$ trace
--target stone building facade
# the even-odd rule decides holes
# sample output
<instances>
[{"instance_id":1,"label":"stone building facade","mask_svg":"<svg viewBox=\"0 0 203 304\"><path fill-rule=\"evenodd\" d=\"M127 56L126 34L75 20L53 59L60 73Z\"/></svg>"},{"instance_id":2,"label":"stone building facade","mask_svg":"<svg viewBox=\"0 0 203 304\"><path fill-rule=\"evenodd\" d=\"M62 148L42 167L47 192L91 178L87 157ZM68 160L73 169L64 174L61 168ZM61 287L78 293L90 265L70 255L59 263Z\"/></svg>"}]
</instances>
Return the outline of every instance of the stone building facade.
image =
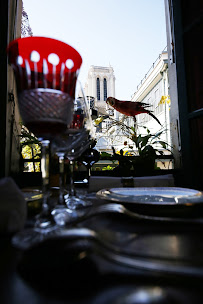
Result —
<instances>
[{"instance_id":1,"label":"stone building facade","mask_svg":"<svg viewBox=\"0 0 203 304\"><path fill-rule=\"evenodd\" d=\"M91 65L89 69L87 78L85 86L85 90L86 96L90 96L94 97L95 102L94 105L97 110L102 113L106 111L106 100L108 96L116 97L115 96L115 77L113 68L111 66L107 67L95 66Z\"/></svg>"}]
</instances>

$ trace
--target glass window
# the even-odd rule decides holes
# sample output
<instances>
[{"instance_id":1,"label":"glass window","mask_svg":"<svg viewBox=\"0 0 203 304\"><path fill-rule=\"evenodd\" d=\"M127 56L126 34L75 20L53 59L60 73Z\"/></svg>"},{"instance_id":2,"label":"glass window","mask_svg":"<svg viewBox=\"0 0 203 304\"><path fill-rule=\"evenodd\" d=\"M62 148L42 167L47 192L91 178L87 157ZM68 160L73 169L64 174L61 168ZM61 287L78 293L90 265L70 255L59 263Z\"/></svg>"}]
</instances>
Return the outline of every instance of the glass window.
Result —
<instances>
[{"instance_id":1,"label":"glass window","mask_svg":"<svg viewBox=\"0 0 203 304\"><path fill-rule=\"evenodd\" d=\"M107 81L105 77L104 79L104 83L103 81L104 85L104 100L108 99L107 98Z\"/></svg>"},{"instance_id":2,"label":"glass window","mask_svg":"<svg viewBox=\"0 0 203 304\"><path fill-rule=\"evenodd\" d=\"M101 79L97 78L97 100L100 100L100 80Z\"/></svg>"}]
</instances>

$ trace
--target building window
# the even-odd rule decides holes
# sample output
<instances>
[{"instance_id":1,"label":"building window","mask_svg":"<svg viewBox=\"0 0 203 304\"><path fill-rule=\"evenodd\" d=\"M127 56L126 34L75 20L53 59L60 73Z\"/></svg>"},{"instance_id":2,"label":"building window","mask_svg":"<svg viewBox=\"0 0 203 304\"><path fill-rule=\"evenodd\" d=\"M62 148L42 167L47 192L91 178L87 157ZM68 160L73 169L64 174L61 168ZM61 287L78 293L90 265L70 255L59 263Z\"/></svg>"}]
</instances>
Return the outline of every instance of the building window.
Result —
<instances>
[{"instance_id":1,"label":"building window","mask_svg":"<svg viewBox=\"0 0 203 304\"><path fill-rule=\"evenodd\" d=\"M107 81L105 77L104 79L104 83L103 81L104 89L104 102L107 98Z\"/></svg>"},{"instance_id":2,"label":"building window","mask_svg":"<svg viewBox=\"0 0 203 304\"><path fill-rule=\"evenodd\" d=\"M97 78L97 84L96 82L97 88L97 100L100 100L100 80L101 79Z\"/></svg>"}]
</instances>

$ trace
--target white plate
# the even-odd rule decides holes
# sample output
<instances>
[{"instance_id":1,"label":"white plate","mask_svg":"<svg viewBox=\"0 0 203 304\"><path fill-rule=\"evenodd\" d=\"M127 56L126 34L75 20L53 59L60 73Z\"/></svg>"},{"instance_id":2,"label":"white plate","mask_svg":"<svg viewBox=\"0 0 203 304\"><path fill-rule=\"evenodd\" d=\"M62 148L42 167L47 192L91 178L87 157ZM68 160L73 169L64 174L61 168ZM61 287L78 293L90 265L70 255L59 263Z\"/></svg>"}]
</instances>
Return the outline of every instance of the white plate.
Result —
<instances>
[{"instance_id":1,"label":"white plate","mask_svg":"<svg viewBox=\"0 0 203 304\"><path fill-rule=\"evenodd\" d=\"M203 203L203 192L197 190L185 188L169 187L152 187L128 188L122 187L124 188L115 188L103 189L97 192L97 197L110 201L122 203L133 203L145 205L156 205L160 206L179 205L192 205L198 203Z\"/></svg>"}]
</instances>

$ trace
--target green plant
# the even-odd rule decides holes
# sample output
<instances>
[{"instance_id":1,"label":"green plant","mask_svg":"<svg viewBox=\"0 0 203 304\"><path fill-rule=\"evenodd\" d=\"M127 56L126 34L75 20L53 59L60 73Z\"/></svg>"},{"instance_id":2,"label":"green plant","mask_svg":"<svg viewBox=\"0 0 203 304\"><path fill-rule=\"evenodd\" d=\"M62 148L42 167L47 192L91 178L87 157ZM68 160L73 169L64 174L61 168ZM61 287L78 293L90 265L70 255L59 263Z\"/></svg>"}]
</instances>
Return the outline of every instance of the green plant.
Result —
<instances>
[{"instance_id":1,"label":"green plant","mask_svg":"<svg viewBox=\"0 0 203 304\"><path fill-rule=\"evenodd\" d=\"M107 166L102 168L102 171L111 170L115 169L109 165L107 165Z\"/></svg>"},{"instance_id":2,"label":"green plant","mask_svg":"<svg viewBox=\"0 0 203 304\"><path fill-rule=\"evenodd\" d=\"M143 157L151 156L164 155L164 151L160 150L160 148L164 148L163 149L171 152L169 148L168 149L168 145L165 141L161 140L161 135L166 131L164 130L158 131L157 133L153 134L151 134L149 129L145 127L142 127L146 129L147 133L147 135L145 135L139 134L137 137L137 134L135 130L135 128L131 127L133 133L131 137L131 139L135 144L138 151L138 154Z\"/></svg>"},{"instance_id":3,"label":"green plant","mask_svg":"<svg viewBox=\"0 0 203 304\"><path fill-rule=\"evenodd\" d=\"M121 119L117 120L111 117L112 116L107 117L103 117L103 121L107 118L109 120L108 124L107 133L112 136L115 132L115 137L120 134L121 134L131 141L124 141L124 149L127 149L127 154L125 150L121 149L120 152L116 151L112 146L114 158L118 160L120 168L124 171L128 171L130 167L130 163L132 164L135 170L147 168L149 170L153 170L156 166L155 160L158 159L165 165L165 163L161 160L161 156L169 152L172 154L168 143L163 140L164 134L167 131L163 128L156 133L152 133L148 128L144 126L139 126L134 120L134 126L132 126L132 119L131 122L128 116L123 115ZM136 156L132 161L128 159L128 155L131 156ZM128 167L127 164L127 160L128 162Z\"/></svg>"},{"instance_id":4,"label":"green plant","mask_svg":"<svg viewBox=\"0 0 203 304\"><path fill-rule=\"evenodd\" d=\"M143 156L143 157L149 155L163 155L164 153L161 149L167 150L171 152L167 143L161 139L161 136L166 132L165 128L160 130L154 134L147 128L148 127L135 125L133 126L129 126L128 119L128 117L124 116L123 116L121 120L116 120L110 117L109 118L111 121L110 127L107 129L109 130L114 126L118 126L120 130L121 133L132 141L135 145L137 149L138 155ZM140 128L142 128L146 131L144 135L140 132ZM132 145L129 145L129 148L132 149ZM126 143L123 144L126 145Z\"/></svg>"},{"instance_id":5,"label":"green plant","mask_svg":"<svg viewBox=\"0 0 203 304\"><path fill-rule=\"evenodd\" d=\"M147 168L150 170L155 168L156 164L155 160L161 155L162 156L167 151L171 152L167 143L161 139L162 134L166 131L164 130L159 131L152 135L150 131L148 128L144 127L148 133L145 135L139 134L138 137L135 130L133 127L131 128L133 132L131 139L135 144L138 152L139 158L138 158L133 161L133 165L136 171L137 170L144 170L142 169ZM163 161L163 165L165 165Z\"/></svg>"},{"instance_id":6,"label":"green plant","mask_svg":"<svg viewBox=\"0 0 203 304\"><path fill-rule=\"evenodd\" d=\"M155 164L155 159L157 159L161 156L168 152L172 153L170 147L167 142L162 139L164 134L166 131L164 128L153 134L147 127L143 126L133 125L135 126L130 126L127 124L125 122L126 117L123 117L123 119L119 121L113 120L113 124L119 126L122 133L128 138L135 144L136 150L134 154L139 156L139 159L138 156L134 162L133 160L133 165L140 163L143 167L147 167L154 168ZM132 145L130 143L128 148L132 149ZM143 132L140 131L143 129Z\"/></svg>"}]
</instances>

